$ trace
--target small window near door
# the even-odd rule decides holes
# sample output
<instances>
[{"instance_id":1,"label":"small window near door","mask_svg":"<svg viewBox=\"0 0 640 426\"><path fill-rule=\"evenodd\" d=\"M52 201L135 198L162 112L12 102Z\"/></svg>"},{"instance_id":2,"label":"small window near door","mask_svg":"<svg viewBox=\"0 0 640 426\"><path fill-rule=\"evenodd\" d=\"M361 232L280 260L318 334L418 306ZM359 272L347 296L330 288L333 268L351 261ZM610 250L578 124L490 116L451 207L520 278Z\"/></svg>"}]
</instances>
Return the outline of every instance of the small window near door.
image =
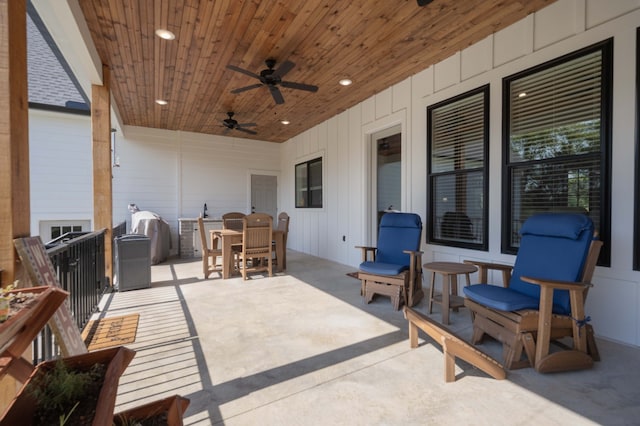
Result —
<instances>
[{"instance_id":1,"label":"small window near door","mask_svg":"<svg viewBox=\"0 0 640 426\"><path fill-rule=\"evenodd\" d=\"M314 159L295 165L295 192L296 208L322 208L322 157Z\"/></svg>"}]
</instances>

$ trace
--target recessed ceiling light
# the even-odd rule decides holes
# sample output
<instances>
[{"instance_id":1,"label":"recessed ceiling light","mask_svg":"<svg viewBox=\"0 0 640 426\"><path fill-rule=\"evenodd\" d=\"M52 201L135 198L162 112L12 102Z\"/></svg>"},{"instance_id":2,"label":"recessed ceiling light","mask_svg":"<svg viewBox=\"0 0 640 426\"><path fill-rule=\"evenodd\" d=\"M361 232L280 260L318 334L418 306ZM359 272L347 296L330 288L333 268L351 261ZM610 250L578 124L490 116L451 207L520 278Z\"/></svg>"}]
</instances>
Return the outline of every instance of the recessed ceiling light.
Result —
<instances>
[{"instance_id":1,"label":"recessed ceiling light","mask_svg":"<svg viewBox=\"0 0 640 426\"><path fill-rule=\"evenodd\" d=\"M520 98L522 98L528 95L527 94L526 92L522 92L518 94L519 99Z\"/></svg>"},{"instance_id":2,"label":"recessed ceiling light","mask_svg":"<svg viewBox=\"0 0 640 426\"><path fill-rule=\"evenodd\" d=\"M155 102L159 105L166 105L169 103L166 100L162 99L156 99Z\"/></svg>"},{"instance_id":3,"label":"recessed ceiling light","mask_svg":"<svg viewBox=\"0 0 640 426\"><path fill-rule=\"evenodd\" d=\"M155 32L156 35L161 38L167 40L171 40L175 39L175 34L168 30L164 29L157 29Z\"/></svg>"},{"instance_id":4,"label":"recessed ceiling light","mask_svg":"<svg viewBox=\"0 0 640 426\"><path fill-rule=\"evenodd\" d=\"M348 86L352 84L352 80L345 78L346 79L341 79L339 82L340 85L344 86Z\"/></svg>"},{"instance_id":5,"label":"recessed ceiling light","mask_svg":"<svg viewBox=\"0 0 640 426\"><path fill-rule=\"evenodd\" d=\"M287 125L290 124L290 121L286 120L281 120L281 122L283 125Z\"/></svg>"}]
</instances>

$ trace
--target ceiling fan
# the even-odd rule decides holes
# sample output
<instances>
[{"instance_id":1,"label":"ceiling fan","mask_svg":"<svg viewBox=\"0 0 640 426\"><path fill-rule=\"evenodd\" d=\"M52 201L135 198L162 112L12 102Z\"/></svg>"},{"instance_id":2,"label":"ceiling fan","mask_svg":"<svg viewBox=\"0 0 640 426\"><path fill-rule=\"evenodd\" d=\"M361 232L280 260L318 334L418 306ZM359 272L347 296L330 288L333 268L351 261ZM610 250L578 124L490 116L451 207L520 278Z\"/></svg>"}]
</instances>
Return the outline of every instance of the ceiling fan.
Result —
<instances>
[{"instance_id":1,"label":"ceiling fan","mask_svg":"<svg viewBox=\"0 0 640 426\"><path fill-rule=\"evenodd\" d=\"M274 69L276 63L275 59L268 59L265 61L267 69L262 70L259 75L252 72L233 65L227 65L227 68L244 74L250 76L259 80L261 82L251 85L232 90L231 93L235 94L260 87L264 85L267 86L276 104L284 104L284 99L278 87L279 86L299 90L314 92L318 90L317 86L281 80L295 65L292 61L286 61L279 66L278 69Z\"/></svg>"},{"instance_id":2,"label":"ceiling fan","mask_svg":"<svg viewBox=\"0 0 640 426\"><path fill-rule=\"evenodd\" d=\"M224 131L225 135L229 130L238 130L250 134L255 135L258 133L252 130L244 128L247 127L251 127L256 126L256 123L238 123L233 117L235 112L227 112L228 118L222 121L222 126L227 128Z\"/></svg>"}]
</instances>

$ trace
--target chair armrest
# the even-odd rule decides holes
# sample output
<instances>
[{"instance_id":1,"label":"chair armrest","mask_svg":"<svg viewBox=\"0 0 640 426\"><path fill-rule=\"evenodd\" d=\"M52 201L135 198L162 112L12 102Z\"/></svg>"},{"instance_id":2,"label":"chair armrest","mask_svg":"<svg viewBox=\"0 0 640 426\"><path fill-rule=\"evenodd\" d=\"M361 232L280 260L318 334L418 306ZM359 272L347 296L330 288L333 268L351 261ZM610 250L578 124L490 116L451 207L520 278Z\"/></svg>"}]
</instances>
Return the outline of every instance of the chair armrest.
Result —
<instances>
[{"instance_id":1,"label":"chair armrest","mask_svg":"<svg viewBox=\"0 0 640 426\"><path fill-rule=\"evenodd\" d=\"M500 264L496 263L479 261L473 260L464 260L463 263L468 264L474 265L478 267L479 281L482 283L487 283L488 279L488 270L494 270L501 271L503 278L503 286L508 288L509 284L511 275L513 269L513 265Z\"/></svg>"},{"instance_id":2,"label":"chair armrest","mask_svg":"<svg viewBox=\"0 0 640 426\"><path fill-rule=\"evenodd\" d=\"M369 261L367 260L375 261L377 247L365 246L355 246L355 248L359 248L362 249L362 262ZM371 253L372 257L371 259L368 258L369 253Z\"/></svg>"},{"instance_id":3,"label":"chair armrest","mask_svg":"<svg viewBox=\"0 0 640 426\"><path fill-rule=\"evenodd\" d=\"M521 280L529 283L546 287L550 287L554 289L567 290L583 290L594 285L590 284L592 283L584 282L562 281L558 280L541 279L523 276L522 275Z\"/></svg>"}]
</instances>

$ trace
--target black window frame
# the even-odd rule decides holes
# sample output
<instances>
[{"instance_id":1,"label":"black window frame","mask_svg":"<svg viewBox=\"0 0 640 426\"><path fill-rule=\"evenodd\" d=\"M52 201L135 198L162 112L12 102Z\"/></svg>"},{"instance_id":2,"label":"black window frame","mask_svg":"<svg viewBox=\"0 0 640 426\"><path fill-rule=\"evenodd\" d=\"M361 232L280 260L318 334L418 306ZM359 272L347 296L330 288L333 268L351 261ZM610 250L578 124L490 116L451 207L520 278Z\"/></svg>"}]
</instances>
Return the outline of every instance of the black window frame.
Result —
<instances>
[{"instance_id":1,"label":"black window frame","mask_svg":"<svg viewBox=\"0 0 640 426\"><path fill-rule=\"evenodd\" d=\"M600 208L599 226L597 230L599 239L604 242L598 262L598 266L610 266L611 259L611 173L613 86L613 37L543 63L504 78L502 90L503 101L502 126L503 151L502 180L502 207L501 252L507 254L516 254L519 247L511 245L512 202L511 183L511 171L513 167L510 162L510 83L520 78L540 72L585 55L601 50L601 84L600 107L600 150L598 154L600 158L600 194L599 198Z\"/></svg>"},{"instance_id":2,"label":"black window frame","mask_svg":"<svg viewBox=\"0 0 640 426\"><path fill-rule=\"evenodd\" d=\"M490 85L487 84L427 107L427 187L427 242L431 244L450 246L484 251L488 251L489 229L488 225L489 213L489 158L490 110ZM446 106L478 94L483 94L483 155L481 168L465 169L443 172L432 172L432 150L433 146L431 138L434 123L433 122L432 112L441 107ZM466 241L454 238L443 238L439 229L438 218L436 214L436 202L434 198L437 194L435 185L438 177L475 173L482 172L482 179L483 203L481 208L483 217L482 224L477 228L473 225L472 232L481 235L481 242Z\"/></svg>"},{"instance_id":3,"label":"black window frame","mask_svg":"<svg viewBox=\"0 0 640 426\"><path fill-rule=\"evenodd\" d=\"M323 157L321 156L310 160L298 163L294 167L294 177L295 181L294 186L294 192L295 208L323 208L323 199L324 195L323 190L324 185L323 178ZM308 197L313 191L317 191L318 189L311 186L313 183L312 170L317 170L311 166L317 163L320 163L319 170L320 174L319 178L320 182L320 189L319 204L318 202L317 197ZM298 168L303 166L306 167L306 177L305 175L306 183L305 188L303 188L305 197L300 198L298 195L298 188L301 186L298 182Z\"/></svg>"},{"instance_id":4,"label":"black window frame","mask_svg":"<svg viewBox=\"0 0 640 426\"><path fill-rule=\"evenodd\" d=\"M637 234L640 230L640 185L638 184L640 177L640 132L639 128L640 124L640 39L640 26L636 30L636 76L635 99L636 110L634 136L635 141L634 188L634 228L633 251L633 270L637 271L640 270L640 235Z\"/></svg>"}]
</instances>

